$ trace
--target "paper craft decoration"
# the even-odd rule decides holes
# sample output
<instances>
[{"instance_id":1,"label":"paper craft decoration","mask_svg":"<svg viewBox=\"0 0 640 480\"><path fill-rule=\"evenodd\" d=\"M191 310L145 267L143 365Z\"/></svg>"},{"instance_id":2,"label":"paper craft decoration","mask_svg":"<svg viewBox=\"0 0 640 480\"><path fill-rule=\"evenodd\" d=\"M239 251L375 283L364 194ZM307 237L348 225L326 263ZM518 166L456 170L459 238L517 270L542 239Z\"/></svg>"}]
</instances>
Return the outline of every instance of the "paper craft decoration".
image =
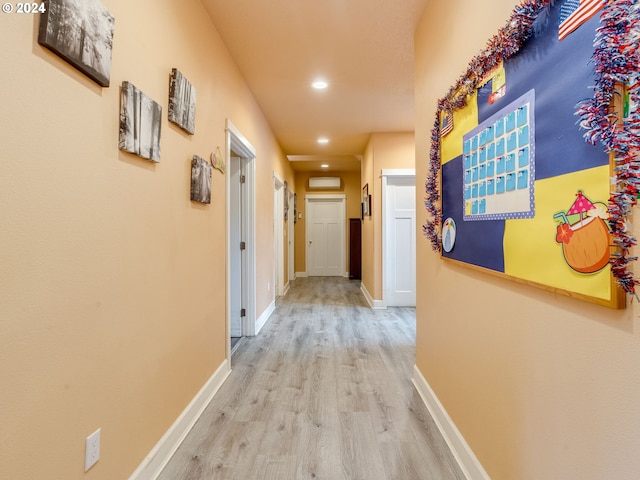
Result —
<instances>
[{"instance_id":1,"label":"paper craft decoration","mask_svg":"<svg viewBox=\"0 0 640 480\"><path fill-rule=\"evenodd\" d=\"M557 227L556 242L562 245L563 255L568 266L578 273L587 274L595 273L606 267L609 261L610 249L609 228L606 222L607 214L606 205L602 204L598 207L585 197L582 191L578 191L575 202L567 212L560 212L554 215L555 219L560 219L560 223ZM572 215L574 220L569 220Z\"/></svg>"},{"instance_id":2,"label":"paper craft decoration","mask_svg":"<svg viewBox=\"0 0 640 480\"><path fill-rule=\"evenodd\" d=\"M211 162L212 166L224 174L226 169L226 166L222 156L222 154L219 147L217 147L215 152L212 153L210 159L211 157Z\"/></svg>"},{"instance_id":3,"label":"paper craft decoration","mask_svg":"<svg viewBox=\"0 0 640 480\"><path fill-rule=\"evenodd\" d=\"M41 15L39 28L38 43L46 47L103 87L108 87L110 83L110 76L114 29L114 18L99 0L49 0L46 4L46 11Z\"/></svg>"}]
</instances>

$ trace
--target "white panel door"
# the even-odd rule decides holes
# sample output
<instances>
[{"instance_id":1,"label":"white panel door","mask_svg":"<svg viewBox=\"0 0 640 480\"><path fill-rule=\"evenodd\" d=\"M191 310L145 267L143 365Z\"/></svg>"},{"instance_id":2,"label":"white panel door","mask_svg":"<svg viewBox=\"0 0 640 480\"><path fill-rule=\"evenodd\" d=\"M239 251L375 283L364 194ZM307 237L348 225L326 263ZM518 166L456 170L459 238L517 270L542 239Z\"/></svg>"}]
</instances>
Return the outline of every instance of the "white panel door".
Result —
<instances>
[{"instance_id":1,"label":"white panel door","mask_svg":"<svg viewBox=\"0 0 640 480\"><path fill-rule=\"evenodd\" d=\"M230 337L241 337L243 333L241 311L244 307L244 280L245 252L239 248L243 239L243 186L241 182L243 160L237 157L232 157L229 163L230 189L230 244L229 248L230 262L230 283L229 287L230 309Z\"/></svg>"},{"instance_id":2,"label":"white panel door","mask_svg":"<svg viewBox=\"0 0 640 480\"><path fill-rule=\"evenodd\" d=\"M388 177L386 189L385 231L386 258L384 277L385 286L384 301L387 306L415 306L416 300L416 256L415 249L416 227L415 194L415 177Z\"/></svg>"},{"instance_id":3,"label":"white panel door","mask_svg":"<svg viewBox=\"0 0 640 480\"><path fill-rule=\"evenodd\" d=\"M312 276L344 276L345 240L345 199L307 199L307 275Z\"/></svg>"}]
</instances>

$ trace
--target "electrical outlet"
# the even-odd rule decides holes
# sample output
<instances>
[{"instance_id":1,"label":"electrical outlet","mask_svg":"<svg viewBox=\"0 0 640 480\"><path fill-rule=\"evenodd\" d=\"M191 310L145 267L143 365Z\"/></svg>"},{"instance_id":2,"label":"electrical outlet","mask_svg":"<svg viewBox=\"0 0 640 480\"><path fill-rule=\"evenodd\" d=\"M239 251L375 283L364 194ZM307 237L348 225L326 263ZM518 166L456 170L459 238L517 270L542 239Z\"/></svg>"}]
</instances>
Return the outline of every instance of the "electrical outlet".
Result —
<instances>
[{"instance_id":1,"label":"electrical outlet","mask_svg":"<svg viewBox=\"0 0 640 480\"><path fill-rule=\"evenodd\" d=\"M85 472L89 470L100 458L100 439L101 429L99 429L86 438L85 447Z\"/></svg>"}]
</instances>

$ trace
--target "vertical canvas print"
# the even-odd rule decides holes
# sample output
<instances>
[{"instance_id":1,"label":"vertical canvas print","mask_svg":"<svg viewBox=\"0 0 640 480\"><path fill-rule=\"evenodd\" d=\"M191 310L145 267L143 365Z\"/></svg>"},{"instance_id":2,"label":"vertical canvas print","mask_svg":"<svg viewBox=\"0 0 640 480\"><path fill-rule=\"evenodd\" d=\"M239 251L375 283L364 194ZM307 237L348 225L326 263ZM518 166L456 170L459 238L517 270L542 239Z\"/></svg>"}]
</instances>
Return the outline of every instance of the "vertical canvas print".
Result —
<instances>
[{"instance_id":1,"label":"vertical canvas print","mask_svg":"<svg viewBox=\"0 0 640 480\"><path fill-rule=\"evenodd\" d=\"M197 155L194 155L192 161L191 192L191 200L206 204L211 204L211 191L212 165Z\"/></svg>"},{"instance_id":2,"label":"vertical canvas print","mask_svg":"<svg viewBox=\"0 0 640 480\"><path fill-rule=\"evenodd\" d=\"M48 48L103 87L109 87L114 27L114 18L99 0L49 0L46 11L41 17L39 31L38 42Z\"/></svg>"},{"instance_id":3,"label":"vertical canvas print","mask_svg":"<svg viewBox=\"0 0 640 480\"><path fill-rule=\"evenodd\" d=\"M162 107L130 83L125 81L122 85L121 90L120 124L119 131L119 149L136 154L142 157L156 162L160 162L160 142Z\"/></svg>"},{"instance_id":4,"label":"vertical canvas print","mask_svg":"<svg viewBox=\"0 0 640 480\"><path fill-rule=\"evenodd\" d=\"M193 135L195 131L196 91L192 84L183 76L181 72L174 68L171 73L170 82L169 96L168 119L189 133Z\"/></svg>"}]
</instances>

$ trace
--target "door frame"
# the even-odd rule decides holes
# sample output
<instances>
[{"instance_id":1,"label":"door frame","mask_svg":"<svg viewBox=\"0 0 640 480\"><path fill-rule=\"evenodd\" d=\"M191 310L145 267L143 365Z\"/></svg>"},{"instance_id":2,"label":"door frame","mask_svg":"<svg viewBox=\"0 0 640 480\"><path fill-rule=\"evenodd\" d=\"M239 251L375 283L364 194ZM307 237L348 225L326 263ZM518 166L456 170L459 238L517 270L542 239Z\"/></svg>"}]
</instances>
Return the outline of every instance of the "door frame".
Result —
<instances>
[{"instance_id":1,"label":"door frame","mask_svg":"<svg viewBox=\"0 0 640 480\"><path fill-rule=\"evenodd\" d=\"M387 275L389 259L387 249L387 231L389 219L388 218L389 197L388 188L388 180L390 177L397 178L415 178L415 169L382 169L381 173L382 185L382 220L381 224L382 240L382 284L383 288L382 301L382 308L387 307L387 300L389 285L389 279Z\"/></svg>"},{"instance_id":2,"label":"door frame","mask_svg":"<svg viewBox=\"0 0 640 480\"><path fill-rule=\"evenodd\" d=\"M341 276L346 277L346 202L346 194L305 194L305 251L305 268L307 276L310 276L309 269L308 246L309 238L310 225L309 204L315 200L338 200L342 203L341 215L342 219L341 238L342 244L340 265L341 271Z\"/></svg>"},{"instance_id":3,"label":"door frame","mask_svg":"<svg viewBox=\"0 0 640 480\"><path fill-rule=\"evenodd\" d=\"M230 234L227 242L230 268L228 270L231 281L227 290L229 294L229 310L230 326L229 335L232 339L235 336L245 336L245 329L243 325L246 315L242 318L240 308L246 308L246 251L236 247L245 239L247 229L246 220L247 214L245 185L242 184L241 179L246 170L246 160L235 155L233 150L231 156L228 160L225 174L229 177L231 201L228 203L230 210L229 220Z\"/></svg>"},{"instance_id":4,"label":"door frame","mask_svg":"<svg viewBox=\"0 0 640 480\"><path fill-rule=\"evenodd\" d=\"M295 225L296 219L295 217L296 213L293 207L296 196L294 192L290 191L289 196L289 202L288 217L287 221L288 225L288 240L288 279L287 286L285 289L285 293L287 292L290 284L295 278Z\"/></svg>"},{"instance_id":5,"label":"door frame","mask_svg":"<svg viewBox=\"0 0 640 480\"><path fill-rule=\"evenodd\" d=\"M274 299L284 294L284 202L284 182L274 171L273 175L274 197L274 222L273 226L274 236L274 259L273 281L274 289Z\"/></svg>"},{"instance_id":6,"label":"door frame","mask_svg":"<svg viewBox=\"0 0 640 480\"><path fill-rule=\"evenodd\" d=\"M243 336L256 336L256 258L255 205L255 170L256 150L227 117L225 132L226 141L225 158L230 160L232 151L245 162L245 173L246 179L243 199L246 206L244 222L246 229L245 238L246 248L245 277L246 281L243 287L245 289L246 313L242 323ZM231 312L231 302L230 293L231 277L230 273L232 268L230 251L231 221L230 175L226 175L226 270L226 287L227 291L226 302L226 355L230 365L231 359Z\"/></svg>"}]
</instances>

